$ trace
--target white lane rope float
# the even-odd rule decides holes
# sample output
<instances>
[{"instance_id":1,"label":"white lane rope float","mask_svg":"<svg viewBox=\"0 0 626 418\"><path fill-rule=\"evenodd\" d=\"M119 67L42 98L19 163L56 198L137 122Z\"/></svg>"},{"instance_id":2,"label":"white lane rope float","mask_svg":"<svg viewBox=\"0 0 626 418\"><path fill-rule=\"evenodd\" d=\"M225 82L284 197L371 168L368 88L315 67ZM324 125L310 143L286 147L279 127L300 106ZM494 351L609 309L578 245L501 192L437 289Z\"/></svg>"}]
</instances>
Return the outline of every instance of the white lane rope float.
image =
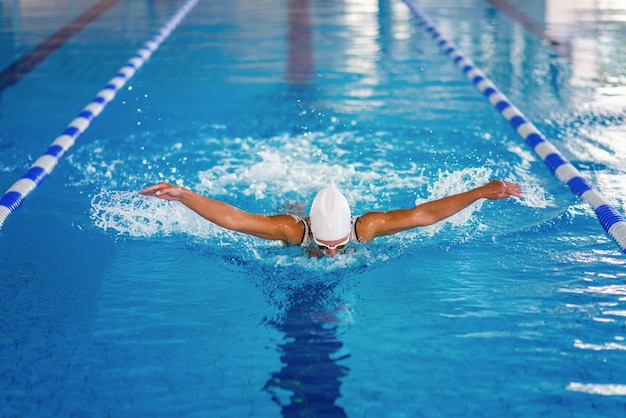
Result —
<instances>
[{"instance_id":1,"label":"white lane rope float","mask_svg":"<svg viewBox=\"0 0 626 418\"><path fill-rule=\"evenodd\" d=\"M489 80L485 74L450 41L442 34L432 22L416 5L412 0L403 0L417 20L419 26L425 30L445 53L476 87L489 101L544 162L547 166L558 179L569 186L573 193L587 202L592 208L605 231L612 237L624 253L626 253L626 222L624 218L594 187L541 133L503 93Z\"/></svg>"},{"instance_id":2,"label":"white lane rope float","mask_svg":"<svg viewBox=\"0 0 626 418\"><path fill-rule=\"evenodd\" d=\"M196 4L199 0L187 0L168 20L125 64L97 95L51 144L47 151L36 160L25 174L10 187L0 199L0 228L2 227L8 216L20 207L25 197L37 187L54 169L62 156L72 147L79 136L89 127L91 123L114 98L117 93L135 73L150 57Z\"/></svg>"}]
</instances>

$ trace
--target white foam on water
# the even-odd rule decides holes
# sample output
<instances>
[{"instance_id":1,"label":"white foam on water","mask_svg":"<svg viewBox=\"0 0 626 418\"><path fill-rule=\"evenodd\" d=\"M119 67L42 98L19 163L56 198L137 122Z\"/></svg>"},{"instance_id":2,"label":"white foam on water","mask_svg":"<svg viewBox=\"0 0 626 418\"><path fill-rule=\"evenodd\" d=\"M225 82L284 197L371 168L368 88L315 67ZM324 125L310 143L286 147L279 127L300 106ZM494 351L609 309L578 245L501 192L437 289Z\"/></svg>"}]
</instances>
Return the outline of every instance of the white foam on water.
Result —
<instances>
[{"instance_id":1,"label":"white foam on water","mask_svg":"<svg viewBox=\"0 0 626 418\"><path fill-rule=\"evenodd\" d=\"M284 135L259 142L251 139L237 139L238 150L233 150L233 142L227 145L229 152L225 154L221 163L199 173L200 183L193 188L208 195L230 194L233 190L248 196L253 196L258 200L288 195L295 196L301 199L310 200L316 191L330 184L334 184L342 190L351 203L362 202L376 202L377 197L393 190L400 190L425 184L426 180L421 169L415 164L409 164L406 168L396 169L392 163L383 159L373 162L364 162L358 155L354 155L333 145L339 145L347 140L357 141L357 138L347 138L347 133L329 135L314 134L295 136Z\"/></svg>"},{"instance_id":2,"label":"white foam on water","mask_svg":"<svg viewBox=\"0 0 626 418\"><path fill-rule=\"evenodd\" d=\"M590 383L572 382L567 385L566 389L570 391L579 392L598 395L609 396L626 396L626 384L604 384Z\"/></svg>"}]
</instances>

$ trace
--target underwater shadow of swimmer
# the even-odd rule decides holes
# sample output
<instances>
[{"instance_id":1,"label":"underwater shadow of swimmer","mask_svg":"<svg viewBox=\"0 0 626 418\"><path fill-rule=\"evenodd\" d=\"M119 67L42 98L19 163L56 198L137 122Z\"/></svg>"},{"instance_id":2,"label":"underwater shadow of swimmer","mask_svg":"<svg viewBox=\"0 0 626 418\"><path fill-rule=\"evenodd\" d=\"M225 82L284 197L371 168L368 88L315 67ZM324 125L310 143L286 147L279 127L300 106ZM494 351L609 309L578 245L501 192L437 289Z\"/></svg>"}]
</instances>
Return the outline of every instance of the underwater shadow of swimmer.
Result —
<instances>
[{"instance_id":1,"label":"underwater shadow of swimmer","mask_svg":"<svg viewBox=\"0 0 626 418\"><path fill-rule=\"evenodd\" d=\"M283 367L278 371L274 372L263 388L280 407L283 417L317 416L330 417L347 417L346 412L336 402L341 396L341 381L349 374L349 368L339 363L350 356L346 353L341 353L344 344L338 337L338 327L343 324L348 324L352 321L350 308L341 299L336 290L338 282L332 283L310 281L300 286L292 286L285 296L281 318L265 322L285 336L278 346ZM328 309L330 305L338 307Z\"/></svg>"}]
</instances>

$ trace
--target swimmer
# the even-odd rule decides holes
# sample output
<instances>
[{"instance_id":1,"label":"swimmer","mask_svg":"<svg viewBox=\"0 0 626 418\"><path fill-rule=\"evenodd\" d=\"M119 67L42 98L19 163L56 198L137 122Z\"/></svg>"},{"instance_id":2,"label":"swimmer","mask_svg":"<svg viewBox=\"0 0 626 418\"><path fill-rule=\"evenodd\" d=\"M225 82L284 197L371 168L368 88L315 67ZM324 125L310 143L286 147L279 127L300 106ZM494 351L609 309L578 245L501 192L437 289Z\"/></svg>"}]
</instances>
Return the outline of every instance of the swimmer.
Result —
<instances>
[{"instance_id":1,"label":"swimmer","mask_svg":"<svg viewBox=\"0 0 626 418\"><path fill-rule=\"evenodd\" d=\"M417 205L411 208L386 211L372 211L359 216L352 216L347 199L335 186L329 186L319 191L313 200L309 216L304 218L289 214L270 215L249 213L224 202L203 196L188 189L163 182L154 185L140 191L141 195L157 197L161 199L180 202L209 221L223 228L270 240L281 240L288 244L312 246L317 252L313 255L333 257L352 242L366 243L379 236L389 235L418 227L428 226L452 216L480 199L496 200L513 197L520 197L522 192L519 184L498 180L494 180L484 185L467 191Z\"/></svg>"}]
</instances>

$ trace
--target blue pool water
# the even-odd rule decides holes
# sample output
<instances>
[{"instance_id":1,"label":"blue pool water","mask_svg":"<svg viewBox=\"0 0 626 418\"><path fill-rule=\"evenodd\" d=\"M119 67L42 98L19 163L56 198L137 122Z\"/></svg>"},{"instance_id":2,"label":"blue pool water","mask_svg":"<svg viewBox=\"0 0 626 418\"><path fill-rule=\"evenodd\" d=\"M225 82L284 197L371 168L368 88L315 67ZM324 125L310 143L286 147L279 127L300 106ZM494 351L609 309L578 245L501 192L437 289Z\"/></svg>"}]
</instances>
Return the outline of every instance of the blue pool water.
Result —
<instances>
[{"instance_id":1,"label":"blue pool water","mask_svg":"<svg viewBox=\"0 0 626 418\"><path fill-rule=\"evenodd\" d=\"M0 416L239 416L460 417L483 416L620 417L626 410L626 258L600 225L591 208L557 180L514 131L414 21L402 1L201 1L86 131L49 176L0 229ZM626 212L625 61L623 54L626 12L619 8L554 10L551 2L511 2L420 0L418 4L620 212ZM146 40L182 5L180 1L120 1L83 28L0 95L0 189L7 190ZM135 191L157 181L171 181L254 212L278 212L309 201L319 188L334 181L346 194L355 213L404 207L480 185L495 177L521 182L525 193L521 199L478 203L441 224L358 245L335 259L309 259L302 249L227 232L205 222L180 205L140 196ZM0 0L0 64L5 68L99 1L56 0L43 5ZM547 27L542 31L510 17L511 7Z\"/></svg>"}]
</instances>

